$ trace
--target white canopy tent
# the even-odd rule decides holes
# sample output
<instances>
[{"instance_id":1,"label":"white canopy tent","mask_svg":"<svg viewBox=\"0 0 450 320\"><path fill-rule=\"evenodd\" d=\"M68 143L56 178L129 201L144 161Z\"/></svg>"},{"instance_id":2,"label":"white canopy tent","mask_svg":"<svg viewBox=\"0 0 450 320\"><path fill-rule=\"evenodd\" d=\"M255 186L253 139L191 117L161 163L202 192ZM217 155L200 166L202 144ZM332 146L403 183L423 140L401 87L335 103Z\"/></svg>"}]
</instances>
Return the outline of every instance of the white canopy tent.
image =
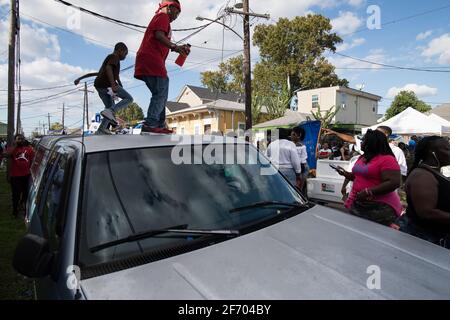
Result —
<instances>
[{"instance_id":1,"label":"white canopy tent","mask_svg":"<svg viewBox=\"0 0 450 320\"><path fill-rule=\"evenodd\" d=\"M436 121L441 124L445 126L449 126L450 128L450 122L443 118L435 114L430 114L428 117L433 120Z\"/></svg>"},{"instance_id":2,"label":"white canopy tent","mask_svg":"<svg viewBox=\"0 0 450 320\"><path fill-rule=\"evenodd\" d=\"M405 135L450 135L450 126L442 123L410 107L401 113L388 120L368 128L363 128L361 132L366 133L368 129L374 130L380 126L387 126L392 129L394 134Z\"/></svg>"}]
</instances>

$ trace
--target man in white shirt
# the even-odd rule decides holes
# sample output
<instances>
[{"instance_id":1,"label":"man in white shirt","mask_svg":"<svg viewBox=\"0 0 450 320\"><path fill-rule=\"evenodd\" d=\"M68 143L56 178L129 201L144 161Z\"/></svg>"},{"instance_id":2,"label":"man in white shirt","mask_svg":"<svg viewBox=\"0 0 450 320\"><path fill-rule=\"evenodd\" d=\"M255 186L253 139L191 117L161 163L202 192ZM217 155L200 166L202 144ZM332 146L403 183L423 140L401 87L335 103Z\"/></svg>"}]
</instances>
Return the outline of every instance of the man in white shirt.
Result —
<instances>
[{"instance_id":1,"label":"man in white shirt","mask_svg":"<svg viewBox=\"0 0 450 320\"><path fill-rule=\"evenodd\" d=\"M362 138L356 136L352 136L336 132L332 130L328 129L322 129L326 135L335 135L345 142L347 142L355 145L355 150L361 153L361 146ZM390 146L400 167L402 176L407 176L408 169L406 159L403 151L392 143L390 143ZM387 139L392 133L392 128L385 126L381 126L376 129L385 134Z\"/></svg>"},{"instance_id":2,"label":"man in white shirt","mask_svg":"<svg viewBox=\"0 0 450 320\"><path fill-rule=\"evenodd\" d=\"M298 154L296 145L292 142L286 139L281 139L273 141L267 148L266 155L274 166L294 185L300 187L301 185L301 162Z\"/></svg>"}]
</instances>

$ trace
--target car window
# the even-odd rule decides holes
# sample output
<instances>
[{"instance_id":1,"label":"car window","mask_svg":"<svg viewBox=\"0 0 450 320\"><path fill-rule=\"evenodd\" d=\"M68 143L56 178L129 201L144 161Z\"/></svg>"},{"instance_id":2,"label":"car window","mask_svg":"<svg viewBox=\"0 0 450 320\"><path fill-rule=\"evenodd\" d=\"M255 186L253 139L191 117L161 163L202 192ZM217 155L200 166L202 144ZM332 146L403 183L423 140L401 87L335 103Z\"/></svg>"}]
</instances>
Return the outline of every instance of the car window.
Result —
<instances>
[{"instance_id":1,"label":"car window","mask_svg":"<svg viewBox=\"0 0 450 320\"><path fill-rule=\"evenodd\" d=\"M36 151L35 155L31 168L31 174L33 181L36 185L39 181L45 169L45 161L48 156L49 152L49 150L41 146L38 146L37 153Z\"/></svg>"},{"instance_id":2,"label":"car window","mask_svg":"<svg viewBox=\"0 0 450 320\"><path fill-rule=\"evenodd\" d=\"M53 250L58 250L60 243L60 238L62 237L65 218L65 209L68 192L69 176L69 163L70 159L67 154L63 155L59 155L50 170L48 179L42 195L42 205L40 210L41 224L44 232L44 236L48 239L50 246Z\"/></svg>"},{"instance_id":3,"label":"car window","mask_svg":"<svg viewBox=\"0 0 450 320\"><path fill-rule=\"evenodd\" d=\"M263 175L261 170L272 165L260 163L259 158L252 159L248 158L241 164L175 164L172 160L172 147L153 148L96 153L88 155L84 176L83 197L79 257L81 266L87 266L122 258L148 251L183 240L166 237L158 237L119 245L94 253L89 252L89 248L128 236L133 233L179 225L187 224L190 229L239 229L244 226L278 214L280 208L270 206L231 214L230 210L260 202L271 201L290 203L302 203L302 198L280 174ZM224 157L238 158L239 150L229 150L222 145ZM201 156L206 147L193 148L191 160ZM257 155L256 149L251 146L244 146L245 153ZM254 152L249 152L250 147Z\"/></svg>"}]
</instances>

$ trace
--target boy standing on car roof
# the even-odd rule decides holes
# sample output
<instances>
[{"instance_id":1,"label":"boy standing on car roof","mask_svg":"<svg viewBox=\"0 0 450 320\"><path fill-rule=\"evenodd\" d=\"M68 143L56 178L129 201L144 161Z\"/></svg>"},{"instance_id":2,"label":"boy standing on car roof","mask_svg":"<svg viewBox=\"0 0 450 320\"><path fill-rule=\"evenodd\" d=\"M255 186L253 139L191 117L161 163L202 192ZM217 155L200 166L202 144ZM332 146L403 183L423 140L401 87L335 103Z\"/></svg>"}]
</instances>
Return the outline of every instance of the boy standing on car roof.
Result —
<instances>
[{"instance_id":1,"label":"boy standing on car roof","mask_svg":"<svg viewBox=\"0 0 450 320\"><path fill-rule=\"evenodd\" d=\"M99 134L111 134L109 128L110 124L117 125L117 122L115 118L115 113L119 110L126 107L133 102L132 96L124 89L119 77L120 69L120 61L123 61L126 57L128 53L128 48L124 43L120 42L115 45L114 52L106 57L98 73L93 73L87 74L75 80L75 85L78 85L81 80L88 77L97 76L95 80L94 85L101 99L105 106L105 108L101 113L103 119L97 132ZM114 102L115 97L121 98L122 100L116 104Z\"/></svg>"}]
</instances>

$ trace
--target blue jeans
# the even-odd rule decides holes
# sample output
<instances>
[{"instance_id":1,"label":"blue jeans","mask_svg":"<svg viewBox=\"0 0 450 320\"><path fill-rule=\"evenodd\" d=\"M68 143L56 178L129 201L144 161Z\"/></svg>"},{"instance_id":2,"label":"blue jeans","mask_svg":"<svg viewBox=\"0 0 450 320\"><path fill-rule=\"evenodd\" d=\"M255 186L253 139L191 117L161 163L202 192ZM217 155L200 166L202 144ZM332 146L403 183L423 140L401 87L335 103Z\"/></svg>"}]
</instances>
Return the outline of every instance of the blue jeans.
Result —
<instances>
[{"instance_id":1,"label":"blue jeans","mask_svg":"<svg viewBox=\"0 0 450 320\"><path fill-rule=\"evenodd\" d=\"M294 169L283 168L279 168L279 172L280 171L295 187L297 183L296 174L296 173Z\"/></svg>"},{"instance_id":2,"label":"blue jeans","mask_svg":"<svg viewBox=\"0 0 450 320\"><path fill-rule=\"evenodd\" d=\"M108 90L105 88L95 88L98 92L100 98L104 104L106 109L110 108L115 112L116 112L126 107L133 102L133 97L124 89L120 86L118 86L118 90L115 94L122 100L116 104L115 103L111 96L108 94Z\"/></svg>"},{"instance_id":3,"label":"blue jeans","mask_svg":"<svg viewBox=\"0 0 450 320\"><path fill-rule=\"evenodd\" d=\"M118 86L118 90L115 94L122 100L115 105L114 99L108 94L108 90L105 88L96 88L100 98L104 104L106 109L111 109L114 113L126 107L133 102L133 97L124 89L120 86ZM99 128L105 129L109 126L109 122L107 119L103 119L101 123Z\"/></svg>"},{"instance_id":4,"label":"blue jeans","mask_svg":"<svg viewBox=\"0 0 450 320\"><path fill-rule=\"evenodd\" d=\"M152 96L145 121L147 126L154 128L165 128L166 115L165 111L166 105L168 99L169 83L169 78L158 77L154 76L145 76L141 78L145 83L151 92Z\"/></svg>"}]
</instances>

